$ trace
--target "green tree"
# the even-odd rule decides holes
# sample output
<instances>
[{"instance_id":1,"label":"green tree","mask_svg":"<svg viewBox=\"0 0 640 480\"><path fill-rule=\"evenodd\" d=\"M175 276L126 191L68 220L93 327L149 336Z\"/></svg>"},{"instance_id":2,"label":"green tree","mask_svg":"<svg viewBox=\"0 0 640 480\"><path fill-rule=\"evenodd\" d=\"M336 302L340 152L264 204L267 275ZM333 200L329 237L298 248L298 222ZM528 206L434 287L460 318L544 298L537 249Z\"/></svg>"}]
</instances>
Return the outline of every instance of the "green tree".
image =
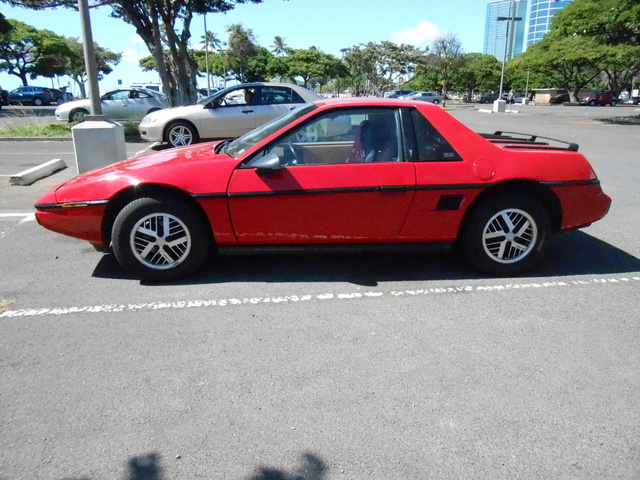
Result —
<instances>
[{"instance_id":1,"label":"green tree","mask_svg":"<svg viewBox=\"0 0 640 480\"><path fill-rule=\"evenodd\" d=\"M32 79L41 76L51 77L64 73L64 56L68 54L67 46L64 38L48 30L41 30L13 19L6 20L12 27L5 33L0 35L0 71L19 77L23 85L28 85L28 78Z\"/></svg>"},{"instance_id":2,"label":"green tree","mask_svg":"<svg viewBox=\"0 0 640 480\"><path fill-rule=\"evenodd\" d=\"M570 94L572 102L576 102L580 91L588 86L599 77L603 65L609 54L609 49L592 38L575 36L569 37L563 37L550 34L544 36L542 40L528 48L526 52L512 61L514 68L529 69L537 73L545 75L555 86L562 88Z\"/></svg>"},{"instance_id":3,"label":"green tree","mask_svg":"<svg viewBox=\"0 0 640 480\"><path fill-rule=\"evenodd\" d=\"M228 41L227 57L229 70L238 82L244 82L249 81L250 74L249 69L249 65L251 58L259 54L259 48L256 42L252 29L245 29L241 24L233 24L228 27L229 38Z\"/></svg>"},{"instance_id":4,"label":"green tree","mask_svg":"<svg viewBox=\"0 0 640 480\"><path fill-rule=\"evenodd\" d=\"M284 38L280 36L275 36L271 51L277 56L281 56L286 55L286 54L289 49L285 42Z\"/></svg>"},{"instance_id":5,"label":"green tree","mask_svg":"<svg viewBox=\"0 0 640 480\"><path fill-rule=\"evenodd\" d=\"M11 24L7 21L6 17L1 13L0 14L0 35L7 34L12 27Z\"/></svg>"},{"instance_id":6,"label":"green tree","mask_svg":"<svg viewBox=\"0 0 640 480\"><path fill-rule=\"evenodd\" d=\"M398 45L392 42L384 41L380 43L369 42L368 44L351 47L342 50L344 62L351 72L351 77L358 83L364 80L373 94L378 94L385 89L395 84L400 77L414 72L423 55L421 51L412 46L405 44Z\"/></svg>"},{"instance_id":7,"label":"green tree","mask_svg":"<svg viewBox=\"0 0 640 480\"><path fill-rule=\"evenodd\" d=\"M463 53L461 43L455 34L451 33L436 37L433 42L431 50L433 52L429 56L429 63L439 72L442 96L446 97L451 82L455 74L456 70L460 67L462 63L460 59Z\"/></svg>"},{"instance_id":8,"label":"green tree","mask_svg":"<svg viewBox=\"0 0 640 480\"><path fill-rule=\"evenodd\" d=\"M291 49L285 60L288 67L287 75L292 78L298 77L302 79L304 88L309 88L309 83L312 79L316 79L316 83L320 85L326 84L328 80L336 75L340 61L333 55L324 53L314 46L307 49Z\"/></svg>"},{"instance_id":9,"label":"green tree","mask_svg":"<svg viewBox=\"0 0 640 480\"><path fill-rule=\"evenodd\" d=\"M95 7L107 4L112 10L112 15L132 25L143 40L155 60L162 83L172 105L184 105L192 103L196 98L196 77L198 73L198 66L190 54L188 48L191 35L191 23L195 15L209 13L223 13L234 9L237 4L259 3L263 0L179 0L162 2L151 0L113 0L105 3L100 0L92 0L91 5ZM10 4L39 9L61 6L76 8L77 0L0 0ZM163 55L166 48L168 56Z\"/></svg>"},{"instance_id":10,"label":"green tree","mask_svg":"<svg viewBox=\"0 0 640 480\"><path fill-rule=\"evenodd\" d=\"M482 91L497 90L500 80L501 63L492 55L488 55L477 53L468 53L461 56L459 61L458 67L452 77L452 87L458 90L466 92L465 96L467 101L471 101L472 93L477 90Z\"/></svg>"},{"instance_id":11,"label":"green tree","mask_svg":"<svg viewBox=\"0 0 640 480\"><path fill-rule=\"evenodd\" d=\"M86 97L86 92L85 85L87 81L87 75L85 66L83 46L79 39L69 37L65 39L69 55L65 58L66 62L64 73L73 79L78 86L82 97ZM96 66L99 79L112 72L114 66L118 65L121 59L122 55L100 46L94 42L94 48L96 60Z\"/></svg>"}]
</instances>

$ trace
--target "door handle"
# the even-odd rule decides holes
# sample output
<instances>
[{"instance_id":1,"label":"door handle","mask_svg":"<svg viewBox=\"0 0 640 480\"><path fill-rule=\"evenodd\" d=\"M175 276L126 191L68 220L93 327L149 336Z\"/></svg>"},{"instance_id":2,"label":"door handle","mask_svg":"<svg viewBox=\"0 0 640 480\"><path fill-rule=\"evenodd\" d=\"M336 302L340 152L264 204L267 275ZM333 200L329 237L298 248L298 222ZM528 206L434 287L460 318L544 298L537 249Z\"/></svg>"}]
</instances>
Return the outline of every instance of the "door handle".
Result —
<instances>
[{"instance_id":1,"label":"door handle","mask_svg":"<svg viewBox=\"0 0 640 480\"><path fill-rule=\"evenodd\" d=\"M399 192L406 191L407 187L404 185L401 185L397 186L383 186L379 187L380 191L384 193L393 192Z\"/></svg>"},{"instance_id":2,"label":"door handle","mask_svg":"<svg viewBox=\"0 0 640 480\"><path fill-rule=\"evenodd\" d=\"M253 110L245 110L241 112L244 114L254 113L253 112Z\"/></svg>"}]
</instances>

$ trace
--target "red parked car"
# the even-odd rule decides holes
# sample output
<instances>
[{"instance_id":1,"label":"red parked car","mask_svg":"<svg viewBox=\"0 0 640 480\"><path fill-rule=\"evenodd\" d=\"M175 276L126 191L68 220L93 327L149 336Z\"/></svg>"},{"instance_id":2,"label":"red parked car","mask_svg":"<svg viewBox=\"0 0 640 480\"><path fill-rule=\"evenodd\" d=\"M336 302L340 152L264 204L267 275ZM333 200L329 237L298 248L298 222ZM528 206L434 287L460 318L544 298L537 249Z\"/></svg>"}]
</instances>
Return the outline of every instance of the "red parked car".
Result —
<instances>
[{"instance_id":1,"label":"red parked car","mask_svg":"<svg viewBox=\"0 0 640 480\"><path fill-rule=\"evenodd\" d=\"M612 92L600 92L583 98L579 103L583 105L596 106L604 106L609 105L613 107L618 103L618 99L616 95Z\"/></svg>"},{"instance_id":2,"label":"red parked car","mask_svg":"<svg viewBox=\"0 0 640 480\"><path fill-rule=\"evenodd\" d=\"M220 253L299 251L353 248L358 251L394 247L448 248L456 245L472 266L494 275L515 275L537 265L547 250L552 232L584 227L606 215L610 205L591 166L573 143L561 143L535 136L505 133L477 134L440 108L426 102L394 99L349 99L320 100L300 107L236 139L176 148L149 154L79 175L40 198L35 205L38 222L48 229L85 240L102 249L111 247L120 264L138 278L162 281L189 274L202 265L212 247Z\"/></svg>"}]
</instances>

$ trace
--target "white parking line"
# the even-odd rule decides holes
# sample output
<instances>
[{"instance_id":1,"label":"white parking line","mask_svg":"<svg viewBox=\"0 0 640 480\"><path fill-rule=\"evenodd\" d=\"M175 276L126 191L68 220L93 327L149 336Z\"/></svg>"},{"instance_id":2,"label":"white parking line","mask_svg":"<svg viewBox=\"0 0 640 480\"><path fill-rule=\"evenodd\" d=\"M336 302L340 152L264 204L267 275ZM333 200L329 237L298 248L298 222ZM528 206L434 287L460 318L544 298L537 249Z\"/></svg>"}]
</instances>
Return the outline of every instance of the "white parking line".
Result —
<instances>
[{"instance_id":1,"label":"white parking line","mask_svg":"<svg viewBox=\"0 0 640 480\"><path fill-rule=\"evenodd\" d=\"M10 219L14 218L21 217L20 223L22 223L35 220L35 213L31 212L27 213L0 213L0 219L4 219L6 218Z\"/></svg>"},{"instance_id":2,"label":"white parking line","mask_svg":"<svg viewBox=\"0 0 640 480\"><path fill-rule=\"evenodd\" d=\"M61 316L83 313L115 313L172 309L176 310L194 308L219 308L236 307L246 305L265 305L316 301L320 302L335 301L356 301L369 298L434 295L470 293L502 292L512 290L563 288L628 284L634 282L640 282L640 276L614 278L610 277L578 280L522 283L511 283L494 285L454 286L433 287L420 289L356 292L293 295L270 297L208 299L181 301L163 301L133 304L111 304L87 306L48 308L39 308L8 310L0 312L0 318ZM7 300L0 300L0 304L10 305L13 301Z\"/></svg>"}]
</instances>

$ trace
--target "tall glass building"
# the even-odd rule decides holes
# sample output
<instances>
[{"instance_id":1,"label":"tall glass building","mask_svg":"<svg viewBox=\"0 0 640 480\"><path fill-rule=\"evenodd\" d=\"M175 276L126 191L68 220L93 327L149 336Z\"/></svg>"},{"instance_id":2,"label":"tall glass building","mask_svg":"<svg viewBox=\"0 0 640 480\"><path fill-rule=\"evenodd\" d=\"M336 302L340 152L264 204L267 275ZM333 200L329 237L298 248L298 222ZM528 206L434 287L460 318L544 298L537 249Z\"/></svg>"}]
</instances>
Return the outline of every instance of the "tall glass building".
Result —
<instances>
[{"instance_id":1,"label":"tall glass building","mask_svg":"<svg viewBox=\"0 0 640 480\"><path fill-rule=\"evenodd\" d=\"M523 50L526 26L527 0L499 0L488 3L486 16L484 46L483 53L493 55L501 62L504 57L506 48L506 60L512 59L521 54ZM507 27L509 34L507 38Z\"/></svg>"},{"instance_id":2,"label":"tall glass building","mask_svg":"<svg viewBox=\"0 0 640 480\"><path fill-rule=\"evenodd\" d=\"M573 0L531 0L530 14L529 17L527 41L527 47L540 41L543 35L549 31L551 24L551 20L556 13L570 3Z\"/></svg>"}]
</instances>

